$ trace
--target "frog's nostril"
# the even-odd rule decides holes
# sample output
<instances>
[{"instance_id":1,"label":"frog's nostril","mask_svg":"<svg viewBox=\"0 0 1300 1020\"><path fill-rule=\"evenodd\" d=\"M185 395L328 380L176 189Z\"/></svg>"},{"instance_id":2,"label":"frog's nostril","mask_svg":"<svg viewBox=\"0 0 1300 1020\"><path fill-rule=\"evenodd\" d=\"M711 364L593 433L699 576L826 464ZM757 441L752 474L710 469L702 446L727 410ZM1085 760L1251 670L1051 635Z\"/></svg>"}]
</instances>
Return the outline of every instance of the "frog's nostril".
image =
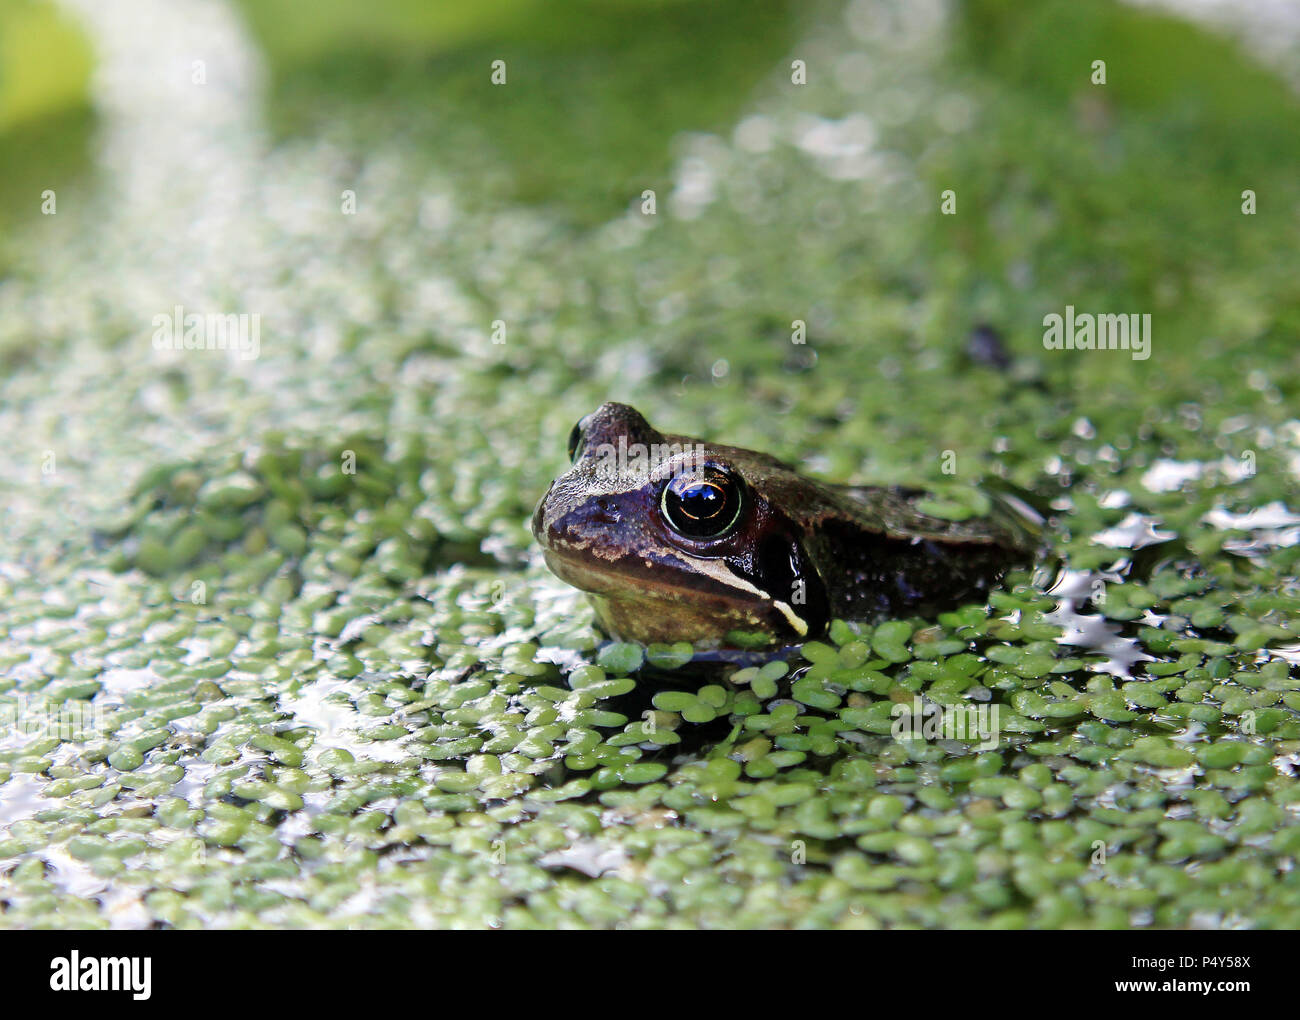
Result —
<instances>
[{"instance_id":1,"label":"frog's nostril","mask_svg":"<svg viewBox=\"0 0 1300 1020\"><path fill-rule=\"evenodd\" d=\"M621 514L615 500L604 498L596 499L593 511L593 518L597 523L606 524L618 524L621 520Z\"/></svg>"}]
</instances>

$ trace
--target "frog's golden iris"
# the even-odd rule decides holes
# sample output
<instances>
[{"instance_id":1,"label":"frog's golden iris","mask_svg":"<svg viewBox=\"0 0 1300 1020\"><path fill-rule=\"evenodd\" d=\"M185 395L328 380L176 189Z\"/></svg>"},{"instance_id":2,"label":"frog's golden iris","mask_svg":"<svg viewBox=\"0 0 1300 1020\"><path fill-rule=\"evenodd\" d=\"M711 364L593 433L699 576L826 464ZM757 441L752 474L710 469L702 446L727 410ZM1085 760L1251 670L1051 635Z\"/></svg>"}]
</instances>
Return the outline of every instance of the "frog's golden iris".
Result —
<instances>
[{"instance_id":1,"label":"frog's golden iris","mask_svg":"<svg viewBox=\"0 0 1300 1020\"><path fill-rule=\"evenodd\" d=\"M908 489L836 486L810 479L766 454L657 432L630 406L608 402L575 425L568 442L572 466L552 484L536 508L531 525L549 566L562 579L588 593L603 628L616 638L645 642L689 640L701 648L754 643L755 634L775 645L819 636L831 618L866 619L890 613L927 611L981 596L1012 566L1031 558L1041 520L1016 500L996 496L991 516L959 523L929 516L916 508L925 493ZM637 461L625 471L609 471L601 450L672 450L663 460Z\"/></svg>"},{"instance_id":2,"label":"frog's golden iris","mask_svg":"<svg viewBox=\"0 0 1300 1020\"><path fill-rule=\"evenodd\" d=\"M669 525L681 535L694 539L721 538L739 521L743 502L743 482L718 468L707 468L675 475L662 484L661 513Z\"/></svg>"}]
</instances>

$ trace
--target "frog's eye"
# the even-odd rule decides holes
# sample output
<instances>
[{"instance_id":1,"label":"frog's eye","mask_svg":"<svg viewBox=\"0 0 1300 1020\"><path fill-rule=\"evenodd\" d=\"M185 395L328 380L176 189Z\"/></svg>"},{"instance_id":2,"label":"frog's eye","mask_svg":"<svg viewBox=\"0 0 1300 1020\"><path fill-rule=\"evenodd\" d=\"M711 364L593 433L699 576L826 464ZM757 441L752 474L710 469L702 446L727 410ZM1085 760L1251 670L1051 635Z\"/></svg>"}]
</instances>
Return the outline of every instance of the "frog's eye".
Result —
<instances>
[{"instance_id":1,"label":"frog's eye","mask_svg":"<svg viewBox=\"0 0 1300 1020\"><path fill-rule=\"evenodd\" d=\"M739 517L743 500L741 480L720 468L708 467L701 471L681 474L672 478L664 488L661 503L661 513L668 524L678 533L688 538L699 539L720 537L733 526Z\"/></svg>"},{"instance_id":2,"label":"frog's eye","mask_svg":"<svg viewBox=\"0 0 1300 1020\"><path fill-rule=\"evenodd\" d=\"M585 439L585 428L590 416L585 416L574 425L570 433L567 446L568 453L571 463L576 461L583 448Z\"/></svg>"}]
</instances>

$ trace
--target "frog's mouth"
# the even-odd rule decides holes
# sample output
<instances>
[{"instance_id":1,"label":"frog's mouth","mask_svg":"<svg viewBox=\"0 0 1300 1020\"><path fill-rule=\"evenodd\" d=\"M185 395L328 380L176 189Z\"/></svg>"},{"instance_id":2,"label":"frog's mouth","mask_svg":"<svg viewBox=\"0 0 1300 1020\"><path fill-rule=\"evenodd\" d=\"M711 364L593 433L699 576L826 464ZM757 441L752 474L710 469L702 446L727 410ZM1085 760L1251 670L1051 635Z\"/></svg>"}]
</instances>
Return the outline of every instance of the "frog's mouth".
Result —
<instances>
[{"instance_id":1,"label":"frog's mouth","mask_svg":"<svg viewBox=\"0 0 1300 1020\"><path fill-rule=\"evenodd\" d=\"M631 555L610 561L608 565L566 555L554 549L543 550L547 566L559 579L587 593L597 610L601 623L614 636L642 641L659 640L717 641L731 631L767 631L798 640L808 637L809 625L789 606L732 572L723 559L701 559L681 564L680 572L671 571L664 563L647 563Z\"/></svg>"},{"instance_id":2,"label":"frog's mouth","mask_svg":"<svg viewBox=\"0 0 1300 1020\"><path fill-rule=\"evenodd\" d=\"M698 564L682 564L679 571L662 562L647 563L634 556L625 556L602 563L585 556L568 555L555 549L545 549L544 558L550 570L567 583L588 593L612 598L676 600L689 599L740 604L767 599L766 594L731 573L722 561L700 561L709 564L717 564L735 583L718 585L711 576L719 570L700 569ZM694 583L680 583L683 577Z\"/></svg>"}]
</instances>

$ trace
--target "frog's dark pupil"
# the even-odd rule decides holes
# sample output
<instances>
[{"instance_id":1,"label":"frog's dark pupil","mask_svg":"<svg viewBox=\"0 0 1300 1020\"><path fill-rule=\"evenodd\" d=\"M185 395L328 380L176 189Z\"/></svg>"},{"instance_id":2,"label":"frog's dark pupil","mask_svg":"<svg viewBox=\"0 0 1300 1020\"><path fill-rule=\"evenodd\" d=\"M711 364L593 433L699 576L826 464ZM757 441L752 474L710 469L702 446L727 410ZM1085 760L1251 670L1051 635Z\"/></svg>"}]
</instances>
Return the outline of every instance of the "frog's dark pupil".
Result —
<instances>
[{"instance_id":1,"label":"frog's dark pupil","mask_svg":"<svg viewBox=\"0 0 1300 1020\"><path fill-rule=\"evenodd\" d=\"M722 511L726 496L717 486L710 483L699 483L687 487L678 494L678 498L681 510L692 519L704 521L714 518Z\"/></svg>"},{"instance_id":2,"label":"frog's dark pupil","mask_svg":"<svg viewBox=\"0 0 1300 1020\"><path fill-rule=\"evenodd\" d=\"M717 469L709 469L706 475L685 475L674 478L663 490L662 511L668 524L678 533L691 538L710 538L719 537L728 530L738 517L741 499L740 486L736 479Z\"/></svg>"}]
</instances>

